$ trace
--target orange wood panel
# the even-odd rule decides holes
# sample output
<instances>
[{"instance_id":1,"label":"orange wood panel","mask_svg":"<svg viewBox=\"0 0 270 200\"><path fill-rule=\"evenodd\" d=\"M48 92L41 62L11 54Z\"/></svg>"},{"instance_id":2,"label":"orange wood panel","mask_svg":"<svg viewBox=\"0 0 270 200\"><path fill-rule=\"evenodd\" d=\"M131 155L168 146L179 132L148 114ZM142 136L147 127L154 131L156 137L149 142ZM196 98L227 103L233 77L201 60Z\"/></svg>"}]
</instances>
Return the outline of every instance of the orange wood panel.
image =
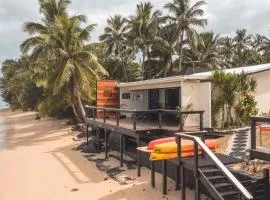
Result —
<instances>
[{"instance_id":1,"label":"orange wood panel","mask_svg":"<svg viewBox=\"0 0 270 200\"><path fill-rule=\"evenodd\" d=\"M119 94L117 86L117 81L111 80L100 80L102 81L97 81L97 106L100 107L107 107L118 108L119 106ZM115 116L115 112L106 112L106 117L108 117ZM97 116L98 117L103 117L103 111L99 110L98 109Z\"/></svg>"}]
</instances>

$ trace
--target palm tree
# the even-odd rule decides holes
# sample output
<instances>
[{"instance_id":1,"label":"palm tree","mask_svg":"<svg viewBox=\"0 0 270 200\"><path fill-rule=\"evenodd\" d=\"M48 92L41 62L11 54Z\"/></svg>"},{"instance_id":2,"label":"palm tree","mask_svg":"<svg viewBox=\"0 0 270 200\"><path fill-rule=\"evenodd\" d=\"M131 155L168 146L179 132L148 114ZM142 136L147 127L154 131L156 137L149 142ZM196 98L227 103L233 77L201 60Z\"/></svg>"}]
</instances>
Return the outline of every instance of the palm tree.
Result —
<instances>
[{"instance_id":1,"label":"palm tree","mask_svg":"<svg viewBox=\"0 0 270 200\"><path fill-rule=\"evenodd\" d=\"M86 42L89 40L91 32L95 26L94 23L83 28L80 26L85 22L86 17L81 15L70 17L65 14L56 17L54 21L48 25L43 25L35 28L34 30L32 26L25 25L24 30L33 35L24 42L22 43L21 48L22 52L30 54L33 61L33 65L39 76L37 82L44 87L51 88L54 95L59 94L62 90L67 90L71 100L70 100L75 116L78 116L74 105L78 104L81 114L84 119L85 113L82 103L81 98L89 98L93 97L92 91L93 91L95 83L94 82L102 76L107 74L106 70L100 65L96 57L87 48Z\"/></svg>"},{"instance_id":2,"label":"palm tree","mask_svg":"<svg viewBox=\"0 0 270 200\"><path fill-rule=\"evenodd\" d=\"M235 54L235 47L234 40L232 38L228 37L225 37L220 40L221 47L220 45L220 51L219 51L222 58L223 65L227 68L231 68L233 65L233 58Z\"/></svg>"},{"instance_id":3,"label":"palm tree","mask_svg":"<svg viewBox=\"0 0 270 200\"><path fill-rule=\"evenodd\" d=\"M158 35L154 40L153 44L152 53L153 57L157 57L162 60L160 65L165 67L160 68L162 69L161 70L155 77L159 77L160 75L164 75L162 76L166 77L168 73L172 72L172 66L173 62L172 57L175 53L174 48L174 43L173 39L174 33L174 26L172 25L165 25L165 26L161 28Z\"/></svg>"},{"instance_id":4,"label":"palm tree","mask_svg":"<svg viewBox=\"0 0 270 200\"><path fill-rule=\"evenodd\" d=\"M182 70L189 68L193 68L198 67L212 69L220 69L221 67L221 59L218 52L220 47L219 42L219 34L216 35L212 32L205 32L198 35L189 35L188 38L188 46L183 48L183 55L185 66L186 67Z\"/></svg>"},{"instance_id":5,"label":"palm tree","mask_svg":"<svg viewBox=\"0 0 270 200\"><path fill-rule=\"evenodd\" d=\"M107 47L107 51L108 55L113 55L117 57L118 57L120 52L124 45L125 39L126 41L127 25L127 20L120 15L113 15L115 16L111 16L107 21L108 25L104 30L104 34L103 34L99 37L100 41L105 43Z\"/></svg>"},{"instance_id":6,"label":"palm tree","mask_svg":"<svg viewBox=\"0 0 270 200\"><path fill-rule=\"evenodd\" d=\"M44 15L44 20L47 24L48 23L54 22L57 17L63 15L67 15L67 6L72 2L69 0L39 0L40 9L40 13Z\"/></svg>"},{"instance_id":7,"label":"palm tree","mask_svg":"<svg viewBox=\"0 0 270 200\"><path fill-rule=\"evenodd\" d=\"M179 46L179 53L178 51L179 59L179 71L183 70L182 69L182 63L183 43L184 39L188 34L192 34L196 32L195 27L204 27L207 23L207 19L204 19L200 17L204 16L204 12L201 8L201 6L206 5L205 1L199 1L192 5L190 0L174 0L171 2L167 4L163 7L169 11L169 16L168 14L167 18L175 27L174 43L175 49Z\"/></svg>"},{"instance_id":8,"label":"palm tree","mask_svg":"<svg viewBox=\"0 0 270 200\"><path fill-rule=\"evenodd\" d=\"M137 8L136 15L129 18L129 26L130 30L127 36L128 36L128 41L132 41L132 44L136 47L140 49L142 53L143 64L142 69L143 77L147 78L147 75L149 75L149 79L152 76L147 73L150 67L151 59L151 47L153 43L153 40L157 35L159 29L159 25L161 22L161 13L159 10L155 11L153 11L153 6L148 2L146 3L142 3L138 5L137 4ZM147 66L146 63L146 56L147 58Z\"/></svg>"}]
</instances>

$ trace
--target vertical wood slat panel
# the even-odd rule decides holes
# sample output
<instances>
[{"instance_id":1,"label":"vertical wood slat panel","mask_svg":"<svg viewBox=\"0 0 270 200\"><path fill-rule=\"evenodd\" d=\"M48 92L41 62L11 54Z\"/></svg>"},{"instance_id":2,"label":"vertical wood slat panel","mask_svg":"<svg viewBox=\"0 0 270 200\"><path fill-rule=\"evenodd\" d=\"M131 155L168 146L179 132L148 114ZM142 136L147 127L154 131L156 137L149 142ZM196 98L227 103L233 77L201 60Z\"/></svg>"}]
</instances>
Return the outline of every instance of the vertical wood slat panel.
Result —
<instances>
[{"instance_id":1,"label":"vertical wood slat panel","mask_svg":"<svg viewBox=\"0 0 270 200\"><path fill-rule=\"evenodd\" d=\"M99 80L101 81L97 81L97 107L107 107L118 108L119 104L119 94L117 86L117 81L113 80ZM105 117L114 117L117 115L115 114L117 113L113 112L106 111ZM97 117L104 117L104 113L103 110L98 110L97 113Z\"/></svg>"}]
</instances>

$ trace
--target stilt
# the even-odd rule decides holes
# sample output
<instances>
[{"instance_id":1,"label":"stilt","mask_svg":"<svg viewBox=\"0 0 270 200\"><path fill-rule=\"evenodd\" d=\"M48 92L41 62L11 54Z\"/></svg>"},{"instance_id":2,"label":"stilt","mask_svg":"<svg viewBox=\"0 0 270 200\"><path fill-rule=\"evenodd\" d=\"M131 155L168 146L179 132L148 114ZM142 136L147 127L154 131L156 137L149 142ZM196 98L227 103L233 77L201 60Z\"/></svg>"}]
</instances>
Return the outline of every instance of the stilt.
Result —
<instances>
[{"instance_id":1,"label":"stilt","mask_svg":"<svg viewBox=\"0 0 270 200\"><path fill-rule=\"evenodd\" d=\"M104 130L105 144L105 159L108 159L108 131L106 130Z\"/></svg>"},{"instance_id":2,"label":"stilt","mask_svg":"<svg viewBox=\"0 0 270 200\"><path fill-rule=\"evenodd\" d=\"M120 136L120 166L123 167L123 137L125 136L121 135Z\"/></svg>"},{"instance_id":3,"label":"stilt","mask_svg":"<svg viewBox=\"0 0 270 200\"><path fill-rule=\"evenodd\" d=\"M167 160L163 160L163 194L166 195L167 195Z\"/></svg>"},{"instance_id":4,"label":"stilt","mask_svg":"<svg viewBox=\"0 0 270 200\"><path fill-rule=\"evenodd\" d=\"M151 161L151 182L152 188L155 188L155 161Z\"/></svg>"}]
</instances>

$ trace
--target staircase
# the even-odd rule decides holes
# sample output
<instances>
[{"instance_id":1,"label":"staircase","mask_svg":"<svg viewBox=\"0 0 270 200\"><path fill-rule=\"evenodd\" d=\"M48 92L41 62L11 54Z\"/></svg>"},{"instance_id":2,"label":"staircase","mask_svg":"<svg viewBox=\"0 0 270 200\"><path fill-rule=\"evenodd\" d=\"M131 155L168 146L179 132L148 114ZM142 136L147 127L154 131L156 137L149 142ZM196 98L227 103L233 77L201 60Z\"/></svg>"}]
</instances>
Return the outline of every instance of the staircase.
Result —
<instances>
[{"instance_id":1,"label":"staircase","mask_svg":"<svg viewBox=\"0 0 270 200\"><path fill-rule=\"evenodd\" d=\"M195 184L195 198L196 200L200 199L200 193L199 182L205 187L209 194L209 196L216 200L241 200L245 199L250 200L256 199L251 194L249 190L252 186L252 182L247 181L242 183L241 180L237 179L235 175L227 168L205 144L199 137L193 136L191 134L177 133L177 141L178 147L179 163L182 163L181 148L181 138L191 140L194 142L194 167L193 172L194 170ZM204 167L199 165L198 146L200 146L203 151L205 155L209 156L213 163L211 166ZM182 195L182 199L185 200L185 188L181 188L183 189ZM180 164L181 171L185 167ZM184 182L184 179L181 180Z\"/></svg>"},{"instance_id":2,"label":"staircase","mask_svg":"<svg viewBox=\"0 0 270 200\"><path fill-rule=\"evenodd\" d=\"M231 200L236 199L240 199L240 194L233 184L228 180L219 169L214 166L210 167L205 167L199 168L199 172L201 176L201 181L208 190L211 196L215 199L222 199L227 200L225 199Z\"/></svg>"},{"instance_id":3,"label":"staircase","mask_svg":"<svg viewBox=\"0 0 270 200\"><path fill-rule=\"evenodd\" d=\"M208 190L210 194L209 194L213 199L236 200L241 199L241 195L239 191L237 189L223 174L217 167L213 166L209 167L201 167L199 168L199 172L201 177L200 179L203 184ZM255 200L264 200L265 198L265 191L264 183L260 181L262 180L256 181L250 178L243 178L237 177L241 184L253 195L254 199Z\"/></svg>"}]
</instances>

